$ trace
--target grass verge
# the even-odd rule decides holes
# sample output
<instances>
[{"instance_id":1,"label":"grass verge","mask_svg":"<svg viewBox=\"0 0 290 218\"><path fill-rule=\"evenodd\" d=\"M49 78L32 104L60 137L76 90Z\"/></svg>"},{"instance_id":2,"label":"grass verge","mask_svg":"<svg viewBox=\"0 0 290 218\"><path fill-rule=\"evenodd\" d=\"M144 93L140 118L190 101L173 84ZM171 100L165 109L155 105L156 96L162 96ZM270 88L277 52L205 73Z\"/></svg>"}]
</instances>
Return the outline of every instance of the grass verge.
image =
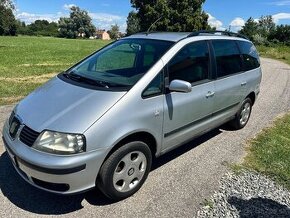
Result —
<instances>
[{"instance_id":1,"label":"grass verge","mask_svg":"<svg viewBox=\"0 0 290 218\"><path fill-rule=\"evenodd\" d=\"M248 154L246 157L242 166L248 169L252 169L261 173L269 176L279 183L283 185L290 190L290 114L289 114L277 119L274 123L273 127L265 129L255 138L250 141L250 146L247 148Z\"/></svg>"},{"instance_id":2,"label":"grass verge","mask_svg":"<svg viewBox=\"0 0 290 218\"><path fill-rule=\"evenodd\" d=\"M0 105L15 103L20 100L36 88L58 73L65 70L94 51L99 49L109 43L108 41L96 40L73 40L48 37L32 37L21 36L17 37L0 37Z\"/></svg>"},{"instance_id":3,"label":"grass verge","mask_svg":"<svg viewBox=\"0 0 290 218\"><path fill-rule=\"evenodd\" d=\"M261 56L274 59L280 60L290 65L290 46L282 45L277 45L275 46L257 46L258 51Z\"/></svg>"}]
</instances>

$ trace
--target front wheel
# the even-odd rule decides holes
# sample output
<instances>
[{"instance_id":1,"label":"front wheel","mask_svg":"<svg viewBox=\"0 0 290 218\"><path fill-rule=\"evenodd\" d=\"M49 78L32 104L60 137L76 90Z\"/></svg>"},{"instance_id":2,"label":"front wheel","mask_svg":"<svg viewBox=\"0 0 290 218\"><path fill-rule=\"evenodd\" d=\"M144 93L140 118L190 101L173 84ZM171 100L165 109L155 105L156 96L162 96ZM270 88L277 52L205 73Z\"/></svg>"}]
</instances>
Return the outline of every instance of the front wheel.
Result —
<instances>
[{"instance_id":1,"label":"front wheel","mask_svg":"<svg viewBox=\"0 0 290 218\"><path fill-rule=\"evenodd\" d=\"M150 148L143 142L137 141L135 142L131 142L121 147L112 153L107 160L106 160L101 168L97 182L97 185L102 192L108 197L113 200L119 201L132 195L138 191L141 187L145 181L148 175L151 168L152 156Z\"/></svg>"},{"instance_id":2,"label":"front wheel","mask_svg":"<svg viewBox=\"0 0 290 218\"><path fill-rule=\"evenodd\" d=\"M246 98L243 102L241 107L235 116L235 117L230 123L232 127L237 130L240 129L244 128L249 120L251 114L252 108L252 102L250 98Z\"/></svg>"}]
</instances>

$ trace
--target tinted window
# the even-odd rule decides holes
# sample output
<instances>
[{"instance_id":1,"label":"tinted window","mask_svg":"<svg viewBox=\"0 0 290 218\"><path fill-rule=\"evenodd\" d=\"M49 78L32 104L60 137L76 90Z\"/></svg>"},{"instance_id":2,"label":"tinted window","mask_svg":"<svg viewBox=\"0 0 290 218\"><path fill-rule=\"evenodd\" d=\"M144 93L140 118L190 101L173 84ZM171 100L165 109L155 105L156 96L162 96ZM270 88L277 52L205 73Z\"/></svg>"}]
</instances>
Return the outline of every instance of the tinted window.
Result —
<instances>
[{"instance_id":1,"label":"tinted window","mask_svg":"<svg viewBox=\"0 0 290 218\"><path fill-rule=\"evenodd\" d=\"M207 43L203 41L199 42L196 42L188 45L181 49L174 58L170 61L169 65L169 75L170 81L177 79L186 81L192 83L207 79L209 78L209 55Z\"/></svg>"},{"instance_id":2,"label":"tinted window","mask_svg":"<svg viewBox=\"0 0 290 218\"><path fill-rule=\"evenodd\" d=\"M216 58L217 70L217 77L222 77L237 73L242 71L242 62L239 50L235 41L229 40L216 40L212 42L215 53Z\"/></svg>"},{"instance_id":3,"label":"tinted window","mask_svg":"<svg viewBox=\"0 0 290 218\"><path fill-rule=\"evenodd\" d=\"M243 41L238 41L241 52L243 56L244 65L244 69L245 71L254 69L259 67L260 66L259 57L256 49L254 45L251 43Z\"/></svg>"}]
</instances>

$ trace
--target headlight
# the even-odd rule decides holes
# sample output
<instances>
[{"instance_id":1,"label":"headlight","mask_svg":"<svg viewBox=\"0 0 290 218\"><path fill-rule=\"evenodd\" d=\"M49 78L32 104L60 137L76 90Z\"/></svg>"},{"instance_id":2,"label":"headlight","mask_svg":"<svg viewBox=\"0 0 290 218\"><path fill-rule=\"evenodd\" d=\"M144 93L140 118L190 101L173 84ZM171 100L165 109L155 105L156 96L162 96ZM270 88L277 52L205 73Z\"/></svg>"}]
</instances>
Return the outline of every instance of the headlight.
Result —
<instances>
[{"instance_id":1,"label":"headlight","mask_svg":"<svg viewBox=\"0 0 290 218\"><path fill-rule=\"evenodd\" d=\"M68 134L49 131L43 131L39 136L35 142L32 147L38 150L50 153L61 154L74 154L84 152L86 147L85 142L85 138L83 135L77 134Z\"/></svg>"}]
</instances>

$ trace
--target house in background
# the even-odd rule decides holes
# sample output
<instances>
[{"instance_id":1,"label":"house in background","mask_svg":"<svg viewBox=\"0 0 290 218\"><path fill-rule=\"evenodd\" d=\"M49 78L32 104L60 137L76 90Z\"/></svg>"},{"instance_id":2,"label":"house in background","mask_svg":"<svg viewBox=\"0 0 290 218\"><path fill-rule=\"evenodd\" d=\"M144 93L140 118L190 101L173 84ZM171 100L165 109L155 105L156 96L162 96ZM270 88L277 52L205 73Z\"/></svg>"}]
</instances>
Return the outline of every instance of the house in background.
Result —
<instances>
[{"instance_id":1,"label":"house in background","mask_svg":"<svg viewBox=\"0 0 290 218\"><path fill-rule=\"evenodd\" d=\"M96 39L109 40L111 40L110 36L106 30L97 30L95 36Z\"/></svg>"}]
</instances>

